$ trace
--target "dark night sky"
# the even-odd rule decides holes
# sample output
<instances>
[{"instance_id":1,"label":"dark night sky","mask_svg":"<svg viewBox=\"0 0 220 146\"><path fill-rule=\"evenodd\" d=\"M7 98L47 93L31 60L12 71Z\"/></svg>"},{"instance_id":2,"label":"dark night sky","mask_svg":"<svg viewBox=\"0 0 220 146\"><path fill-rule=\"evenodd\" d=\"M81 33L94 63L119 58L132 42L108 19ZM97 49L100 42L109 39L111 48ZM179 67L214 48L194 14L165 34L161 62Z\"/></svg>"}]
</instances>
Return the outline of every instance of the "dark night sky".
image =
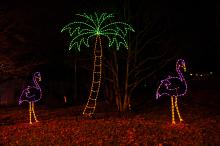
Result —
<instances>
[{"instance_id":1,"label":"dark night sky","mask_svg":"<svg viewBox=\"0 0 220 146\"><path fill-rule=\"evenodd\" d=\"M187 5L183 5L178 9L176 9L176 21L175 19L176 26L174 26L174 31L176 34L178 41L183 49L184 49L186 54L188 55L195 65L199 67L202 70L201 68L206 68L210 69L215 68L218 61L218 55L216 32L216 14L215 7L210 7L212 6L206 3L195 3L197 4Z\"/></svg>"},{"instance_id":2,"label":"dark night sky","mask_svg":"<svg viewBox=\"0 0 220 146\"><path fill-rule=\"evenodd\" d=\"M145 0L144 4L141 4L141 7L146 7L146 14L150 10L154 15L167 20L171 32L172 30L172 36L175 40L177 45L184 50L182 55L187 58L190 65L191 65L197 70L216 70L219 66L219 48L217 48L217 39L216 6L212 4L200 2L194 3L185 1L181 2L169 2L149 1ZM79 13L97 11L111 11L115 12L119 11L123 11L119 0L112 1L102 0L93 0L89 1L83 0L77 2L65 0L66 1L48 1L20 1L16 3L12 3L8 2L3 5L11 9L16 9L22 12L22 16L28 18L18 18L21 19L26 19L23 21L33 25L33 29L37 29L39 37L38 36L39 45L41 42L45 52L49 52L49 56L55 55L57 49L57 54L61 53L65 43L62 42L62 36L59 31L63 25L71 21L75 13ZM135 3L132 6L138 5L137 1L131 1ZM131 10L135 11L134 6ZM52 49L46 49L47 47Z\"/></svg>"}]
</instances>

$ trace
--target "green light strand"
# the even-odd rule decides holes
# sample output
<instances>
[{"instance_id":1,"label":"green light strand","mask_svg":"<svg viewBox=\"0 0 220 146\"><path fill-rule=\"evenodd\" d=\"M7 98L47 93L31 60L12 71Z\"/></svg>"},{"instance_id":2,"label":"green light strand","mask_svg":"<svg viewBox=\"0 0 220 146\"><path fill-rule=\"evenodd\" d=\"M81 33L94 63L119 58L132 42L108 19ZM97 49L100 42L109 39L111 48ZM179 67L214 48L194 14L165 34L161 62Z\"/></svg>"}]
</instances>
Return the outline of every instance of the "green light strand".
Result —
<instances>
[{"instance_id":1,"label":"green light strand","mask_svg":"<svg viewBox=\"0 0 220 146\"><path fill-rule=\"evenodd\" d=\"M61 32L68 31L69 34L72 39L69 45L69 50L73 49L71 48L77 48L80 52L81 45L83 44L88 47L89 47L89 40L94 36L102 36L107 37L108 41L109 41L108 45L110 48L114 44L115 44L118 51L121 45L126 47L127 49L128 47L127 42L125 39L128 33L128 31L130 31L134 32L134 30L131 26L126 23L120 22L111 22L111 18L114 18L113 14L102 13L99 15L95 12L94 15L88 15L86 13L82 14L75 14L80 17L84 19L80 20L82 21L72 22L66 25L62 28Z\"/></svg>"}]
</instances>

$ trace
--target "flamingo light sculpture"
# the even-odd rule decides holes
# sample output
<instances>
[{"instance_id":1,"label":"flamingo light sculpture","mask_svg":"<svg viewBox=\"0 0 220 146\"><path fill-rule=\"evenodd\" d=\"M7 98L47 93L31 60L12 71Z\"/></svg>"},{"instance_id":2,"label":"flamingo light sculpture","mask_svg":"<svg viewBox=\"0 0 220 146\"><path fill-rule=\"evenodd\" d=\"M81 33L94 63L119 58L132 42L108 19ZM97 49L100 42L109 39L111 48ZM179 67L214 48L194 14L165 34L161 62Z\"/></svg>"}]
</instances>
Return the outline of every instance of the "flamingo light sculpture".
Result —
<instances>
[{"instance_id":1,"label":"flamingo light sculpture","mask_svg":"<svg viewBox=\"0 0 220 146\"><path fill-rule=\"evenodd\" d=\"M41 76L40 72L35 72L33 76L33 78L34 86L27 86L22 92L19 99L19 105L23 102L25 102L23 101L29 102L29 118L30 122L28 123L32 124L31 117L32 112L34 117L34 118L36 122L40 122L37 119L36 115L35 114L34 107L34 103L38 101L42 98L42 91L39 85L39 83L41 80Z\"/></svg>"},{"instance_id":2,"label":"flamingo light sculpture","mask_svg":"<svg viewBox=\"0 0 220 146\"><path fill-rule=\"evenodd\" d=\"M187 90L187 84L183 75L181 71L181 69L183 69L185 73L186 69L185 62L183 59L178 59L176 63L176 69L178 76L179 77L174 77L168 76L166 79L162 80L158 88L157 87L156 95L156 99L160 98L159 97L164 95L171 96L171 101L172 119L172 124L176 124L175 121L174 107L175 107L180 121L181 123L183 120L180 115L180 113L178 107L177 101L178 97L183 96L186 94ZM175 104L174 101L174 97L175 99Z\"/></svg>"}]
</instances>

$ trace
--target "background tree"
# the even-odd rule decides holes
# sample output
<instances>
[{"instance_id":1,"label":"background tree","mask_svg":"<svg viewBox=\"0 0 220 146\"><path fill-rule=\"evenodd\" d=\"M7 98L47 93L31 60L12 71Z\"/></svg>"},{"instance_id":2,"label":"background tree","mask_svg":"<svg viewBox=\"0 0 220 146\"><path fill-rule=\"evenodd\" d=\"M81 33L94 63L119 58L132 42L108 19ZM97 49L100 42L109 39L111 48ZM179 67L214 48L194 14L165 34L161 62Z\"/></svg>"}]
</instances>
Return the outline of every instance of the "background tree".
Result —
<instances>
[{"instance_id":1,"label":"background tree","mask_svg":"<svg viewBox=\"0 0 220 146\"><path fill-rule=\"evenodd\" d=\"M129 35L129 42L128 50L124 50L117 52L114 50L107 55L105 55L106 71L107 73L105 82L108 99L113 103L115 102L118 111L125 112L129 110L132 106L131 101L132 95L135 101L138 97L135 97L135 90L137 91L144 82L149 85L153 76L157 75L157 73L171 61L177 58L180 51L173 43L172 39L168 38L169 33L169 29L166 25L166 18L165 20L160 16L155 15L151 15L152 11L149 8L149 13L142 13L142 11L146 11L147 8L142 6L139 2L139 7L135 7L136 5L127 0L125 0L120 2L124 7L123 13L128 22L134 25L135 30L136 30L135 34ZM131 4L136 10L130 8ZM156 84L156 81L153 82Z\"/></svg>"},{"instance_id":2,"label":"background tree","mask_svg":"<svg viewBox=\"0 0 220 146\"><path fill-rule=\"evenodd\" d=\"M25 9L20 8L11 6L11 7L1 4L0 7L0 91L0 105L3 104L9 105L18 103L18 98L20 90L27 78L32 72L34 70L38 67L44 64L48 63L48 59L44 53L43 54L44 45L39 43L39 27L34 26L31 20L33 16L31 10Z\"/></svg>"}]
</instances>

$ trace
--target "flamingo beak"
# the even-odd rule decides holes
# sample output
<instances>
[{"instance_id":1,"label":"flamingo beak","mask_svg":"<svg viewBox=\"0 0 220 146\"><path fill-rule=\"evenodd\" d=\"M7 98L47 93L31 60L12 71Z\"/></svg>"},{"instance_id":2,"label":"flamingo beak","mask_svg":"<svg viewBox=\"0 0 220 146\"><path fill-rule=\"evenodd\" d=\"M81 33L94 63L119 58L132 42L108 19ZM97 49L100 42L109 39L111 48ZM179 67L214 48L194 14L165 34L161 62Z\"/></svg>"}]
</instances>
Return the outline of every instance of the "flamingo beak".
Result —
<instances>
[{"instance_id":1,"label":"flamingo beak","mask_svg":"<svg viewBox=\"0 0 220 146\"><path fill-rule=\"evenodd\" d=\"M41 77L40 76L39 81L42 81Z\"/></svg>"},{"instance_id":2,"label":"flamingo beak","mask_svg":"<svg viewBox=\"0 0 220 146\"><path fill-rule=\"evenodd\" d=\"M184 68L184 72L186 72L186 66L184 64L183 70Z\"/></svg>"}]
</instances>

